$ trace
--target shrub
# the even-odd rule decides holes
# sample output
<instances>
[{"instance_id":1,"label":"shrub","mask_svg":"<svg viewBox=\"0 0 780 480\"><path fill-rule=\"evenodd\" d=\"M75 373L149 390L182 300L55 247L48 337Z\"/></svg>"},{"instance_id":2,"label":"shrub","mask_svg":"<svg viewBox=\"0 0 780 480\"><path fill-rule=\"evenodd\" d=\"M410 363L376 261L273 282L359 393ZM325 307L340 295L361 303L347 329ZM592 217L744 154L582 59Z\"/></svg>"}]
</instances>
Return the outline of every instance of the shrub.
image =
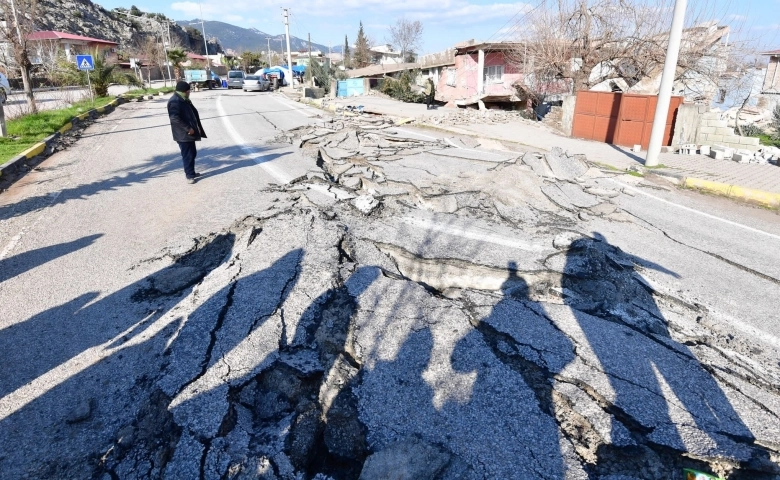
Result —
<instances>
[{"instance_id":1,"label":"shrub","mask_svg":"<svg viewBox=\"0 0 780 480\"><path fill-rule=\"evenodd\" d=\"M780 141L780 104L777 104L773 110L772 117L770 124L773 130L772 139Z\"/></svg>"},{"instance_id":2,"label":"shrub","mask_svg":"<svg viewBox=\"0 0 780 480\"><path fill-rule=\"evenodd\" d=\"M425 100L425 95L421 93L412 90L411 86L413 82L413 72L408 71L404 71L398 79L388 78L383 79L380 89L381 92L393 98L409 103L423 103Z\"/></svg>"},{"instance_id":3,"label":"shrub","mask_svg":"<svg viewBox=\"0 0 780 480\"><path fill-rule=\"evenodd\" d=\"M754 124L750 124L742 126L742 132L743 136L750 137L758 137L765 134L765 133L761 128ZM739 132L735 128L735 132L738 136Z\"/></svg>"}]
</instances>

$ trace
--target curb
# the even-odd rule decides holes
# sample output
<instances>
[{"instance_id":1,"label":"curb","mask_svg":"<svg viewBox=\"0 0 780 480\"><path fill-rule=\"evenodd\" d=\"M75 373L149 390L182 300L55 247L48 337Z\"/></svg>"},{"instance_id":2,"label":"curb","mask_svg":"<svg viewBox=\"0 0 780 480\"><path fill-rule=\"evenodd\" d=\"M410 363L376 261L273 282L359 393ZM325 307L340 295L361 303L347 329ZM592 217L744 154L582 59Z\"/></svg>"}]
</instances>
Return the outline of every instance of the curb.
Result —
<instances>
[{"instance_id":1,"label":"curb","mask_svg":"<svg viewBox=\"0 0 780 480\"><path fill-rule=\"evenodd\" d=\"M8 174L16 172L22 165L23 162L44 153L55 140L65 133L73 128L74 122L82 121L94 114L96 116L106 113L125 101L119 97L105 105L88 111L73 118L56 132L22 152L0 166L0 178Z\"/></svg>"},{"instance_id":2,"label":"curb","mask_svg":"<svg viewBox=\"0 0 780 480\"><path fill-rule=\"evenodd\" d=\"M760 190L717 182L692 177L684 178L683 185L686 187L698 189L723 195L729 197L748 201L772 208L780 208L780 193L769 192Z\"/></svg>"}]
</instances>

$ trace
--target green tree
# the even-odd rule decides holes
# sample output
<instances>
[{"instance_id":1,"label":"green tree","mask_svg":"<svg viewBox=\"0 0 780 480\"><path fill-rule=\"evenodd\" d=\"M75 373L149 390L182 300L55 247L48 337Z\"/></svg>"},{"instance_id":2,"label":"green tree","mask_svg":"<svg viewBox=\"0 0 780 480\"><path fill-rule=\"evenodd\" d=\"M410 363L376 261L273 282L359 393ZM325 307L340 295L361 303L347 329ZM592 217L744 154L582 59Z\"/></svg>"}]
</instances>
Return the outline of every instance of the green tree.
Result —
<instances>
[{"instance_id":1,"label":"green tree","mask_svg":"<svg viewBox=\"0 0 780 480\"><path fill-rule=\"evenodd\" d=\"M183 77L182 68L182 63L187 59L187 55L185 51L181 48L173 48L168 51L167 56L173 65L175 70L176 78L178 79Z\"/></svg>"},{"instance_id":2,"label":"green tree","mask_svg":"<svg viewBox=\"0 0 780 480\"><path fill-rule=\"evenodd\" d=\"M264 63L262 54L249 51L246 51L241 54L241 58L246 70L250 72L253 72L262 67Z\"/></svg>"},{"instance_id":3,"label":"green tree","mask_svg":"<svg viewBox=\"0 0 780 480\"><path fill-rule=\"evenodd\" d=\"M134 5L132 5L129 12L131 15L138 16L142 16L144 12L143 12L138 8Z\"/></svg>"},{"instance_id":4,"label":"green tree","mask_svg":"<svg viewBox=\"0 0 780 480\"><path fill-rule=\"evenodd\" d=\"M141 82L135 75L118 71L116 64L107 62L104 56L99 51L95 50L92 54L93 58L94 70L88 72L89 78L94 94L98 97L103 97L108 95L108 87L112 84L120 84L138 86L142 86ZM58 75L65 85L87 85L88 83L86 76L83 72L79 71L75 63L67 62L58 70Z\"/></svg>"},{"instance_id":5,"label":"green tree","mask_svg":"<svg viewBox=\"0 0 780 480\"><path fill-rule=\"evenodd\" d=\"M362 68L368 66L371 60L370 46L370 42L368 38L365 34L361 20L357 37L353 59L355 68Z\"/></svg>"},{"instance_id":6,"label":"green tree","mask_svg":"<svg viewBox=\"0 0 780 480\"><path fill-rule=\"evenodd\" d=\"M770 126L773 130L771 135L773 140L780 142L780 103L774 107L770 121Z\"/></svg>"},{"instance_id":7,"label":"green tree","mask_svg":"<svg viewBox=\"0 0 780 480\"><path fill-rule=\"evenodd\" d=\"M343 64L346 69L350 66L350 48L347 35L345 35L345 41L342 54Z\"/></svg>"}]
</instances>

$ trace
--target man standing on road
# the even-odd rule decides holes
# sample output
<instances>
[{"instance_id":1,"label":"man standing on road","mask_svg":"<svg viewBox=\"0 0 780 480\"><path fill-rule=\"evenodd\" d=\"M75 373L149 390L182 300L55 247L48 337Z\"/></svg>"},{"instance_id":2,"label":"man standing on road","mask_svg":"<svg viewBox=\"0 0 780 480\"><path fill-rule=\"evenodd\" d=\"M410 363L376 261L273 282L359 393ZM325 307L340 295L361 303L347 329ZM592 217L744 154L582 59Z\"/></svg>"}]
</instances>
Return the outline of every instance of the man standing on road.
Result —
<instances>
[{"instance_id":1,"label":"man standing on road","mask_svg":"<svg viewBox=\"0 0 780 480\"><path fill-rule=\"evenodd\" d=\"M196 172L194 166L197 153L195 142L207 137L200 121L199 115L197 110L189 99L190 87L186 81L179 81L176 85L175 91L167 103L167 107L172 129L173 138L179 145L181 151L184 171L188 183L194 184L200 174Z\"/></svg>"},{"instance_id":2,"label":"man standing on road","mask_svg":"<svg viewBox=\"0 0 780 480\"><path fill-rule=\"evenodd\" d=\"M435 94L435 87L432 79L428 78L425 88L424 92L427 96L426 101L426 105L427 103L426 109L430 109L433 103L434 98Z\"/></svg>"}]
</instances>

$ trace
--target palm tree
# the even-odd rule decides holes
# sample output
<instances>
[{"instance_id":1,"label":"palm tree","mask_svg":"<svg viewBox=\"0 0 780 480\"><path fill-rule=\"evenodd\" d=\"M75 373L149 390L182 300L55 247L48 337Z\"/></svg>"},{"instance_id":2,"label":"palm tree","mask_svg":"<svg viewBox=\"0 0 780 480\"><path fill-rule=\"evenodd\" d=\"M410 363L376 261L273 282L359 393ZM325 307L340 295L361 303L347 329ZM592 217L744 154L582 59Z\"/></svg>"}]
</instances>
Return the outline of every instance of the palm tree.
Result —
<instances>
[{"instance_id":1,"label":"palm tree","mask_svg":"<svg viewBox=\"0 0 780 480\"><path fill-rule=\"evenodd\" d=\"M101 97L108 95L108 87L112 84L117 83L127 85L141 86L142 84L135 75L116 71L116 64L106 62L105 58L100 52L96 50L93 55L94 70L90 71L89 75L92 87L96 96Z\"/></svg>"},{"instance_id":2,"label":"palm tree","mask_svg":"<svg viewBox=\"0 0 780 480\"><path fill-rule=\"evenodd\" d=\"M100 97L108 95L108 87L112 84L120 84L138 86L142 86L141 82L135 75L122 72L116 70L117 65L112 63L108 63L102 53L97 50L92 53L94 69L88 72L89 78L89 82L96 96ZM76 67L75 63L67 62L59 75L63 81L70 85L78 84L84 85L88 84L86 76Z\"/></svg>"},{"instance_id":3,"label":"palm tree","mask_svg":"<svg viewBox=\"0 0 780 480\"><path fill-rule=\"evenodd\" d=\"M172 62L175 69L177 79L182 78L182 63L187 59L187 55L185 51L181 48L175 48L168 50L167 58Z\"/></svg>"}]
</instances>

